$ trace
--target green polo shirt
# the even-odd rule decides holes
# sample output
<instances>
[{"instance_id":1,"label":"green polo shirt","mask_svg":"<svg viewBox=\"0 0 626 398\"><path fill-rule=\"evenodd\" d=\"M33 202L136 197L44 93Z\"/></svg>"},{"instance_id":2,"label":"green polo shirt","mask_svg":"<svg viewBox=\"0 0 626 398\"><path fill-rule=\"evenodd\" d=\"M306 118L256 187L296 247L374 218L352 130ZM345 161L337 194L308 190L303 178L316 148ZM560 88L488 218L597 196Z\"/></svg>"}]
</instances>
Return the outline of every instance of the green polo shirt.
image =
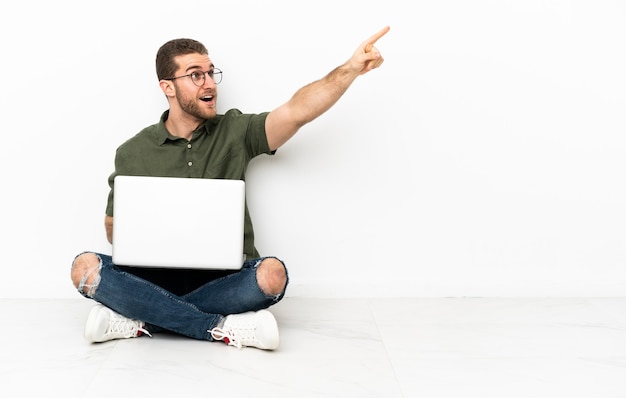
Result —
<instances>
[{"instance_id":1,"label":"green polo shirt","mask_svg":"<svg viewBox=\"0 0 626 398\"><path fill-rule=\"evenodd\" d=\"M108 179L110 189L106 210L106 215L113 216L114 181L115 175L132 175L199 178L235 179L244 180L249 161L260 154L274 154L270 150L265 131L265 120L268 113L254 114L244 114L235 108L208 120L193 132L191 140L175 137L168 132L164 123L167 119L169 111L164 112L158 123L147 127L118 147L115 157L115 170ZM244 251L248 259L260 257L254 245L254 231L246 203L245 210ZM184 197L179 205L184 207Z\"/></svg>"}]
</instances>

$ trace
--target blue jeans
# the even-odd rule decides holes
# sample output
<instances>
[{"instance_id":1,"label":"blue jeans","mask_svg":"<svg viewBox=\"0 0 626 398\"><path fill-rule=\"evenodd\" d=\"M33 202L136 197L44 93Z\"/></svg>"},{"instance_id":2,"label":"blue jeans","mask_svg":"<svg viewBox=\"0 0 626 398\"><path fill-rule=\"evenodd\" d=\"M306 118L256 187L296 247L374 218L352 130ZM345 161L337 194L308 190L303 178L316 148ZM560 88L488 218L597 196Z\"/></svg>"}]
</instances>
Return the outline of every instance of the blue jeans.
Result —
<instances>
[{"instance_id":1,"label":"blue jeans","mask_svg":"<svg viewBox=\"0 0 626 398\"><path fill-rule=\"evenodd\" d=\"M202 340L214 340L209 332L220 323L226 315L265 309L284 298L285 289L280 295L272 296L265 294L258 285L256 277L256 269L265 257L244 262L241 270L221 276L207 282L187 293L179 295L172 293L160 286L130 272L128 268L113 264L111 256L94 252L100 258L99 280L94 290L86 293L80 285L77 290L82 295L98 302L126 317L143 321L147 330L151 333L167 331Z\"/></svg>"}]
</instances>

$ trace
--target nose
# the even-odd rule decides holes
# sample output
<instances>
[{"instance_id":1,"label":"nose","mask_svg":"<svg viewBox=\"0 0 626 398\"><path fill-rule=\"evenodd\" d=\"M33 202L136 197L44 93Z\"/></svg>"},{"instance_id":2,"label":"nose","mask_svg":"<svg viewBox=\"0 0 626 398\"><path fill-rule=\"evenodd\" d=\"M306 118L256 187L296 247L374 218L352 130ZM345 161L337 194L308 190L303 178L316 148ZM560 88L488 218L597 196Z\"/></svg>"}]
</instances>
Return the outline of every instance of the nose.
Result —
<instances>
[{"instance_id":1,"label":"nose","mask_svg":"<svg viewBox=\"0 0 626 398\"><path fill-rule=\"evenodd\" d=\"M214 78L208 73L210 72L204 72L204 82L203 86L210 86L208 87L216 86L216 84Z\"/></svg>"}]
</instances>

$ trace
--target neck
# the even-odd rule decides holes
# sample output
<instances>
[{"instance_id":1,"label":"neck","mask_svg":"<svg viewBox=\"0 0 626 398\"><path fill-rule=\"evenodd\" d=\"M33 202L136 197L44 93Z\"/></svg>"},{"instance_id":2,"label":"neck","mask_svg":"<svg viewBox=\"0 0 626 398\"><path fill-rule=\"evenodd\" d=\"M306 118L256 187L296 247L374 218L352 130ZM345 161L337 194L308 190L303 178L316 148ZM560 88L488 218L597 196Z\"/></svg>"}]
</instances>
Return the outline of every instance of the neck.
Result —
<instances>
[{"instance_id":1,"label":"neck","mask_svg":"<svg viewBox=\"0 0 626 398\"><path fill-rule=\"evenodd\" d=\"M191 140L192 134L204 121L198 119L194 117L191 117L187 114L181 114L171 109L169 113L168 118L165 122L165 126L169 133L177 137L183 138L187 140Z\"/></svg>"}]
</instances>

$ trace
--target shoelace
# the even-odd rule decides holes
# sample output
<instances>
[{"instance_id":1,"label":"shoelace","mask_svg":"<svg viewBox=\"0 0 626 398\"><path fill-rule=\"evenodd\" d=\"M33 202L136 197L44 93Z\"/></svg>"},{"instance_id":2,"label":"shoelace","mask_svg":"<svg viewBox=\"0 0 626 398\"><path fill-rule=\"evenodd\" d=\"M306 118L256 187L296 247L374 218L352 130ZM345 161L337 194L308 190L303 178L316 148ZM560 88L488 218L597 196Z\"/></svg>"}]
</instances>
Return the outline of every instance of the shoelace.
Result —
<instances>
[{"instance_id":1,"label":"shoelace","mask_svg":"<svg viewBox=\"0 0 626 398\"><path fill-rule=\"evenodd\" d=\"M214 339L219 340L223 340L226 344L234 346L241 349L244 344L247 345L252 342L256 341L255 330L255 326L249 326L245 327L237 327L235 332L234 328L223 329L217 327L209 331Z\"/></svg>"},{"instance_id":2,"label":"shoelace","mask_svg":"<svg viewBox=\"0 0 626 398\"><path fill-rule=\"evenodd\" d=\"M129 319L118 314L113 312L111 316L109 328L106 333L107 334L121 335L126 338L132 337L136 337L143 333L151 337L153 336L145 329L141 326L141 322Z\"/></svg>"}]
</instances>

